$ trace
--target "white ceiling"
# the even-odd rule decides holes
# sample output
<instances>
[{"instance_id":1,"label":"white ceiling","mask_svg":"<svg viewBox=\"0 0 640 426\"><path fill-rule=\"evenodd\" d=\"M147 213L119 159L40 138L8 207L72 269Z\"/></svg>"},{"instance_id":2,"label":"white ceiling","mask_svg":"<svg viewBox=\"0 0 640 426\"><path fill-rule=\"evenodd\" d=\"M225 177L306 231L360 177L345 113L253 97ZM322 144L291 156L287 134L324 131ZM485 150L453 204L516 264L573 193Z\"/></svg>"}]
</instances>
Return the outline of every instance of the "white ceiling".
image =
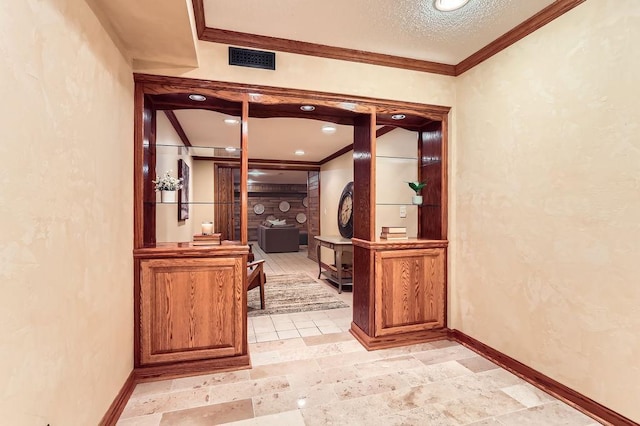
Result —
<instances>
[{"instance_id":1,"label":"white ceiling","mask_svg":"<svg viewBox=\"0 0 640 426\"><path fill-rule=\"evenodd\" d=\"M337 129L334 134L326 134L321 131L322 125L331 124L316 120L291 118L249 118L248 124L249 144L248 151L250 160L260 159L316 162L353 143L353 128L349 126L334 125ZM207 110L176 110L174 112L192 145L223 148L230 147L240 148L240 124L230 125L224 122L225 118L238 118ZM299 149L305 150L305 156L297 156L294 152Z\"/></svg>"},{"instance_id":2,"label":"white ceiling","mask_svg":"<svg viewBox=\"0 0 640 426\"><path fill-rule=\"evenodd\" d=\"M307 42L455 65L554 2L554 0L471 0L464 8L451 12L441 12L434 9L433 0L272 0L268 1L246 0L204 0L205 22L207 27Z\"/></svg>"}]
</instances>

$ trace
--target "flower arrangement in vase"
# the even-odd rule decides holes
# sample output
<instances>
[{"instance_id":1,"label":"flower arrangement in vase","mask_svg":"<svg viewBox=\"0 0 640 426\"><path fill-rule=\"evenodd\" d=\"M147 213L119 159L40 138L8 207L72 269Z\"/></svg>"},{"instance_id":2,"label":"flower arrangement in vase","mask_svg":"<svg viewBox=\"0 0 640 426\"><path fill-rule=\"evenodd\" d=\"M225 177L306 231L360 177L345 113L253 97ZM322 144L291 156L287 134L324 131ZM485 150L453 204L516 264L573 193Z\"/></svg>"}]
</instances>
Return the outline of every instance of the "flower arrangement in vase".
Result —
<instances>
[{"instance_id":1,"label":"flower arrangement in vase","mask_svg":"<svg viewBox=\"0 0 640 426\"><path fill-rule=\"evenodd\" d=\"M412 204L417 205L421 205L423 200L422 201L422 197L420 194L421 189L423 189L426 185L426 181L422 182L415 181L413 182L407 182L410 188L415 192L415 196L412 197Z\"/></svg>"},{"instance_id":2,"label":"flower arrangement in vase","mask_svg":"<svg viewBox=\"0 0 640 426\"><path fill-rule=\"evenodd\" d=\"M183 188L182 178L178 178L171 176L172 170L168 170L164 175L160 177L156 176L156 180L152 181L155 185L155 192L161 191L161 201L164 203L172 202L176 202L176 190Z\"/></svg>"}]
</instances>

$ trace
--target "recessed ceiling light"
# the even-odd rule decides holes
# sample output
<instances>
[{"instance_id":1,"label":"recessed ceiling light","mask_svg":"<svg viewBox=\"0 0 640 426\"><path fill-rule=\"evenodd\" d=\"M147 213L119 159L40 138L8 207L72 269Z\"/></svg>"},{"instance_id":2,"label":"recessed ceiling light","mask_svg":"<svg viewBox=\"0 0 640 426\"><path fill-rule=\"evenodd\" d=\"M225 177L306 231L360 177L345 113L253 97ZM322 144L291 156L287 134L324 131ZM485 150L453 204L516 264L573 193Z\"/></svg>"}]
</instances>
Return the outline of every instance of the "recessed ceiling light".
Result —
<instances>
[{"instance_id":1,"label":"recessed ceiling light","mask_svg":"<svg viewBox=\"0 0 640 426\"><path fill-rule=\"evenodd\" d=\"M198 94L190 94L189 97L190 100L201 102L206 100L206 97L202 95Z\"/></svg>"},{"instance_id":2,"label":"recessed ceiling light","mask_svg":"<svg viewBox=\"0 0 640 426\"><path fill-rule=\"evenodd\" d=\"M299 108L303 111L308 112L313 111L315 110L315 106L309 105L303 105Z\"/></svg>"},{"instance_id":3,"label":"recessed ceiling light","mask_svg":"<svg viewBox=\"0 0 640 426\"><path fill-rule=\"evenodd\" d=\"M227 147L224 149L228 152L235 152L236 150L236 148L234 147Z\"/></svg>"},{"instance_id":4,"label":"recessed ceiling light","mask_svg":"<svg viewBox=\"0 0 640 426\"><path fill-rule=\"evenodd\" d=\"M453 11L461 8L467 4L469 0L434 0L434 6L437 10L445 12Z\"/></svg>"},{"instance_id":5,"label":"recessed ceiling light","mask_svg":"<svg viewBox=\"0 0 640 426\"><path fill-rule=\"evenodd\" d=\"M293 153L296 155L301 156L305 154L306 153L302 150L297 150Z\"/></svg>"},{"instance_id":6,"label":"recessed ceiling light","mask_svg":"<svg viewBox=\"0 0 640 426\"><path fill-rule=\"evenodd\" d=\"M406 115L402 114L395 114L390 117L394 120L401 120L406 118Z\"/></svg>"},{"instance_id":7,"label":"recessed ceiling light","mask_svg":"<svg viewBox=\"0 0 640 426\"><path fill-rule=\"evenodd\" d=\"M337 128L333 125L325 125L321 127L322 132L323 132L327 134L332 134L336 132Z\"/></svg>"},{"instance_id":8,"label":"recessed ceiling light","mask_svg":"<svg viewBox=\"0 0 640 426\"><path fill-rule=\"evenodd\" d=\"M224 119L224 123L230 125L235 125L239 123L239 121L238 119L230 118L226 118L228 119Z\"/></svg>"}]
</instances>

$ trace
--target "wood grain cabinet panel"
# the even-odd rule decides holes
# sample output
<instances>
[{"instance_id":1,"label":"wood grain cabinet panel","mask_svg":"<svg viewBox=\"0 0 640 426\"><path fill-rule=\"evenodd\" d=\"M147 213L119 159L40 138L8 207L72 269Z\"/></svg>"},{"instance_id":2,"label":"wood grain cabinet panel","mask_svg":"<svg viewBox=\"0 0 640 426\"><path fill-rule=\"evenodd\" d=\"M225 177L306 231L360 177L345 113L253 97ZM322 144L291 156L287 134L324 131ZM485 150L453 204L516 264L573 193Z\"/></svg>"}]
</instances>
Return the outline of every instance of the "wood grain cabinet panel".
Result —
<instances>
[{"instance_id":1,"label":"wood grain cabinet panel","mask_svg":"<svg viewBox=\"0 0 640 426\"><path fill-rule=\"evenodd\" d=\"M140 311L141 331L140 359L141 365L227 357L241 354L244 346L243 319L242 307L246 300L242 285L243 279L242 257L225 258L149 259L141 261Z\"/></svg>"},{"instance_id":2,"label":"wood grain cabinet panel","mask_svg":"<svg viewBox=\"0 0 640 426\"><path fill-rule=\"evenodd\" d=\"M375 336L382 336L400 333L414 332L444 327L445 323L445 249L421 249L415 250L380 251L375 253L375 271L376 289Z\"/></svg>"}]
</instances>

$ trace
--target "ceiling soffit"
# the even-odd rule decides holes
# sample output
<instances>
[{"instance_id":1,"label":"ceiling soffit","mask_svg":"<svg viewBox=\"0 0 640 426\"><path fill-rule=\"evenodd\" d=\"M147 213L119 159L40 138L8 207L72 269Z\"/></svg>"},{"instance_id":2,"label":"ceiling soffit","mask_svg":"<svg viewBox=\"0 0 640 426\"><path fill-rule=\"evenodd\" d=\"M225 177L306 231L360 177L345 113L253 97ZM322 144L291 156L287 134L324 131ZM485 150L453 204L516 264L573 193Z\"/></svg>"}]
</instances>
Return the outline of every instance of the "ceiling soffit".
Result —
<instances>
[{"instance_id":1,"label":"ceiling soffit","mask_svg":"<svg viewBox=\"0 0 640 426\"><path fill-rule=\"evenodd\" d=\"M296 0L280 0L270 4L242 0L232 3L222 0L192 0L199 39L206 41L373 64L448 75L458 75L490 57L585 1L581 0L473 0L462 10L445 14L434 11L431 1L418 2L406 0L391 2L383 0L355 0L348 2L333 0L326 2L300 2ZM296 18L313 12L314 24ZM282 25L282 19L287 20L287 25ZM334 11L346 9L339 14ZM270 20L271 15L279 18Z\"/></svg>"}]
</instances>

